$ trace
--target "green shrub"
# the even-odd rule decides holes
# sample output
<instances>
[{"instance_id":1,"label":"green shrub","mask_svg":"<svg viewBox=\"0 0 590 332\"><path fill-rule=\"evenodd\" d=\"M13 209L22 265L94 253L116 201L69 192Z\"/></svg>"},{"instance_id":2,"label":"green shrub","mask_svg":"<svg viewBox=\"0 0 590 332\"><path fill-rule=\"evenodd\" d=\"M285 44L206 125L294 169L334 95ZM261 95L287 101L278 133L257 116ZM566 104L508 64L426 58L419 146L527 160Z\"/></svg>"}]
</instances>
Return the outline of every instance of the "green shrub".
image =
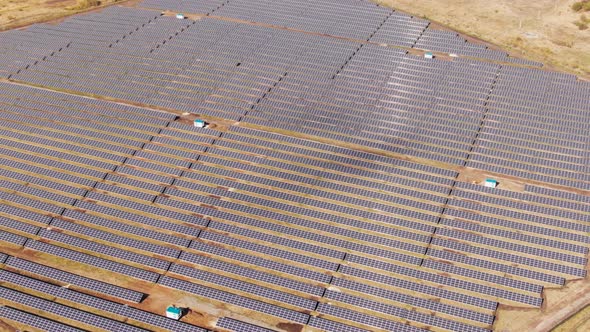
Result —
<instances>
[{"instance_id":1,"label":"green shrub","mask_svg":"<svg viewBox=\"0 0 590 332\"><path fill-rule=\"evenodd\" d=\"M573 10L577 12L583 11L581 12L590 11L590 1L586 0L582 0L582 1L575 2L572 6L572 10Z\"/></svg>"},{"instance_id":2,"label":"green shrub","mask_svg":"<svg viewBox=\"0 0 590 332\"><path fill-rule=\"evenodd\" d=\"M580 30L584 30L588 29L588 24L586 22L580 21L575 21L574 23L578 28Z\"/></svg>"},{"instance_id":3,"label":"green shrub","mask_svg":"<svg viewBox=\"0 0 590 332\"><path fill-rule=\"evenodd\" d=\"M88 8L100 6L102 4L100 0L78 0L77 3L76 9L80 10L81 9L88 9Z\"/></svg>"}]
</instances>

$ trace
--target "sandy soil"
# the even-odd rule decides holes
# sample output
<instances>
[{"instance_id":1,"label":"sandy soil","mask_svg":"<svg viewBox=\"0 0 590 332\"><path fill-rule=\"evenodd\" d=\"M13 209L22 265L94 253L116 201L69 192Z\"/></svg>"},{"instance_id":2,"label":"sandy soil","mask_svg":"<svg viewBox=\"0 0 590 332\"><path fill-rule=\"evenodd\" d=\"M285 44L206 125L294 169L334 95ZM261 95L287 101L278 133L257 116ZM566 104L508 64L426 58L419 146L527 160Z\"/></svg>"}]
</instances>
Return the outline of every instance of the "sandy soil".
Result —
<instances>
[{"instance_id":1,"label":"sandy soil","mask_svg":"<svg viewBox=\"0 0 590 332\"><path fill-rule=\"evenodd\" d=\"M89 1L85 0L0 0L0 31L21 27L35 23L52 21L60 18L96 8L97 6L89 5ZM111 5L115 3L124 3L126 0L100 0L100 7Z\"/></svg>"},{"instance_id":2,"label":"sandy soil","mask_svg":"<svg viewBox=\"0 0 590 332\"><path fill-rule=\"evenodd\" d=\"M538 332L553 331L558 332L587 331L590 326L590 310L587 309L590 304L590 276L586 278L567 282L563 288L551 289L544 290L544 301L540 309L528 309L511 307L500 305L494 324L494 331L503 332L521 331L534 332Z\"/></svg>"},{"instance_id":3,"label":"sandy soil","mask_svg":"<svg viewBox=\"0 0 590 332\"><path fill-rule=\"evenodd\" d=\"M580 30L573 23L580 19L580 14L574 12L570 9L575 0L541 0L537 1L517 0L498 0L494 1L480 0L424 0L420 1L406 0L373 0L379 3L419 16L427 18L449 27L500 46L505 49L512 55L542 62L552 67L570 72L590 80L590 30Z\"/></svg>"},{"instance_id":4,"label":"sandy soil","mask_svg":"<svg viewBox=\"0 0 590 332\"><path fill-rule=\"evenodd\" d=\"M524 192L525 186L525 181L520 181L514 178L505 178L498 175L475 169L466 167L460 171L457 180L463 182L467 182L469 183L483 185L487 178L492 178L498 181L498 189L515 191L516 192Z\"/></svg>"},{"instance_id":5,"label":"sandy soil","mask_svg":"<svg viewBox=\"0 0 590 332\"><path fill-rule=\"evenodd\" d=\"M580 311L560 325L551 331L555 332L581 332L590 331L590 306L587 307Z\"/></svg>"}]
</instances>

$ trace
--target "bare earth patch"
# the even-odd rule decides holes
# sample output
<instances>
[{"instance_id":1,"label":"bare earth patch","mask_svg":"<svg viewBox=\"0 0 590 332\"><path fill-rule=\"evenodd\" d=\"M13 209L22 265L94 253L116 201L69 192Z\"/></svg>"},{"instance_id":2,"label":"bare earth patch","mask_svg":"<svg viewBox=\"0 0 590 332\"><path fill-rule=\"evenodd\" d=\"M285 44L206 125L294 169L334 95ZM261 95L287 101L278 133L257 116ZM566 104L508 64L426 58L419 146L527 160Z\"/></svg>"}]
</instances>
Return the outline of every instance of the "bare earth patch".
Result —
<instances>
[{"instance_id":1,"label":"bare earth patch","mask_svg":"<svg viewBox=\"0 0 590 332\"><path fill-rule=\"evenodd\" d=\"M103 0L99 1L85 0L0 0L0 31L26 26L31 24L51 21L82 12L118 3L123 3L127 1L123 0Z\"/></svg>"},{"instance_id":2,"label":"bare earth patch","mask_svg":"<svg viewBox=\"0 0 590 332\"><path fill-rule=\"evenodd\" d=\"M590 80L590 30L581 30L573 23L580 19L580 13L576 13L570 8L575 0L541 0L537 1L517 0L499 0L495 1L477 0L425 0L421 1L405 0L374 0L378 3L398 9L420 17L424 17L469 35L500 46L512 55L542 62L551 67L570 72Z\"/></svg>"},{"instance_id":3,"label":"bare earth patch","mask_svg":"<svg viewBox=\"0 0 590 332\"><path fill-rule=\"evenodd\" d=\"M544 289L544 301L541 309L529 309L512 307L500 305L494 325L494 331L502 332L523 331L531 332L536 331L553 331L557 332L588 331L590 316L590 310L582 310L590 305L590 281L588 276L583 279L566 282L564 287L555 289Z\"/></svg>"},{"instance_id":4,"label":"bare earth patch","mask_svg":"<svg viewBox=\"0 0 590 332\"><path fill-rule=\"evenodd\" d=\"M490 178L494 179L498 181L498 188L504 190L508 190L518 192L524 192L525 186L525 182L512 178L498 176L498 174L487 173L487 172L476 169L466 167L460 171L457 180L462 182L466 182L474 184L478 184L483 186L486 179Z\"/></svg>"}]
</instances>

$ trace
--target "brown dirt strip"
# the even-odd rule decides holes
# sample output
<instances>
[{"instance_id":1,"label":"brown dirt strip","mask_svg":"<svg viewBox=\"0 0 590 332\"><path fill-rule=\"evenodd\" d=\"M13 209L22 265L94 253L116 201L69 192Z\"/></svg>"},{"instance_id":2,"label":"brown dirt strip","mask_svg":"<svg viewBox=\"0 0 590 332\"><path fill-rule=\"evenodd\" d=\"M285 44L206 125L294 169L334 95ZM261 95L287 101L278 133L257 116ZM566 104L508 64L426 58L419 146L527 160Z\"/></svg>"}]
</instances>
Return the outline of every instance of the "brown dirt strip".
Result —
<instances>
[{"instance_id":1,"label":"brown dirt strip","mask_svg":"<svg viewBox=\"0 0 590 332\"><path fill-rule=\"evenodd\" d=\"M186 19L198 20L204 17L226 21L263 27L290 31L318 36L344 40L356 43L368 44L394 48L399 49L403 49L415 55L423 56L426 51L419 49L366 41L320 33L307 31L269 24L238 19L220 16L195 13L183 13ZM514 63L475 57L458 55L458 58L462 58L471 59L483 62L500 64L508 66L524 68L528 68L545 71L552 71L547 68L517 64ZM451 60L454 58L449 57L448 53L438 52L431 52L440 59ZM175 16L176 12L166 10L162 12L164 16ZM466 39L473 41L475 40L472 36ZM136 8L144 8L139 6ZM481 41L476 42L481 44Z\"/></svg>"},{"instance_id":2,"label":"brown dirt strip","mask_svg":"<svg viewBox=\"0 0 590 332\"><path fill-rule=\"evenodd\" d=\"M508 185L512 183L513 189L511 189L508 186L504 189L517 190L522 190L523 187L524 189L524 184L519 182L516 178L512 179L510 179L510 177L505 180L502 181ZM227 129L231 123L224 123L223 120L219 121L219 128L222 129L227 130ZM465 176L467 176L471 175L472 176L476 175L478 171L476 170L470 170L465 173L469 174ZM190 119L188 120L180 120L183 121L187 121L184 123L186 123L191 120ZM128 104L130 103L124 102L121 103L124 104ZM217 123L213 122L214 123L212 124L217 126ZM96 98L99 99L106 99L104 98ZM480 177L483 174L479 174ZM144 106L142 105L137 105L140 106Z\"/></svg>"},{"instance_id":3,"label":"brown dirt strip","mask_svg":"<svg viewBox=\"0 0 590 332\"><path fill-rule=\"evenodd\" d=\"M142 303L129 305L155 314L162 315L162 310L172 303L189 308L201 314L190 312L183 320L190 320L204 327L213 328L217 317L227 316L280 331L289 332L294 330L281 328L276 326L294 326L294 324L276 317L213 300L204 298L196 295L158 285L85 264L81 263L0 241L0 252L40 264L66 271L72 271L76 274L93 279L104 281L111 284L141 292L150 296ZM99 314L96 310L91 309L87 311ZM72 322L72 326L79 326L76 322ZM295 323L299 328L304 327ZM316 331L314 328L308 331ZM135 321L128 321L129 324Z\"/></svg>"}]
</instances>

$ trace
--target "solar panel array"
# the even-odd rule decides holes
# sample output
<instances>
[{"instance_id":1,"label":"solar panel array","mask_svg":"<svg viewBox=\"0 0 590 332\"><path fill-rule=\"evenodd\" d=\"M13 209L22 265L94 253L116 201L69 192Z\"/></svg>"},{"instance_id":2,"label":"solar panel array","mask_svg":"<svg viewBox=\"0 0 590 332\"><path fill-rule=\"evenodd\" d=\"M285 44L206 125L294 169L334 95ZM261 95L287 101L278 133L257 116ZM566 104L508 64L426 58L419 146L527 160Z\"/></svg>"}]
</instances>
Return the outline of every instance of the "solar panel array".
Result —
<instances>
[{"instance_id":1,"label":"solar panel array","mask_svg":"<svg viewBox=\"0 0 590 332\"><path fill-rule=\"evenodd\" d=\"M173 320L161 316L97 297L89 295L5 270L0 270L0 279L3 283L0 290L2 306L0 306L0 316L9 322L13 321L47 331L79 331L100 329L110 331L146 331L162 329L170 331L179 331L204 332L208 330ZM24 289L52 298L52 300L28 294ZM44 315L38 315L35 311L43 310ZM135 326L139 321L144 328ZM83 327L81 330L71 325ZM14 289L16 285L21 291Z\"/></svg>"},{"instance_id":2,"label":"solar panel array","mask_svg":"<svg viewBox=\"0 0 590 332\"><path fill-rule=\"evenodd\" d=\"M429 25L428 21L397 12L391 12L387 18L375 33L371 35L369 41L375 43L381 43L411 48L415 46L417 41L421 38L421 35Z\"/></svg>"},{"instance_id":3,"label":"solar panel array","mask_svg":"<svg viewBox=\"0 0 590 332\"><path fill-rule=\"evenodd\" d=\"M213 15L252 22L257 22L287 28L385 44L455 54L532 66L542 66L541 63L509 56L505 52L493 50L482 44L471 43L454 32L429 28L430 21L362 1L353 0L339 1L336 7L330 1L260 0L255 1L247 0L216 0L196 1L174 0L145 0L141 3L142 7L186 13Z\"/></svg>"},{"instance_id":4,"label":"solar panel array","mask_svg":"<svg viewBox=\"0 0 590 332\"><path fill-rule=\"evenodd\" d=\"M506 52L490 49L486 46L481 44L470 43L454 31L439 30L427 28L420 36L414 47L425 50L455 54L479 58L508 62L523 65L542 67L541 63L529 60L511 57Z\"/></svg>"},{"instance_id":5,"label":"solar panel array","mask_svg":"<svg viewBox=\"0 0 590 332\"><path fill-rule=\"evenodd\" d=\"M0 34L0 77L7 78L10 74L18 71L59 51L68 46L68 40L55 38L51 40L44 39L43 37L35 34L31 35L25 31L19 30L11 30Z\"/></svg>"},{"instance_id":6,"label":"solar panel array","mask_svg":"<svg viewBox=\"0 0 590 332\"><path fill-rule=\"evenodd\" d=\"M487 105L488 111L468 166L539 181L552 183L569 187L588 189L590 182L590 172L588 161L588 123L590 107L587 97L590 93L590 87L577 81L575 76L567 74L550 74L527 69L506 67L501 71Z\"/></svg>"},{"instance_id":7,"label":"solar panel array","mask_svg":"<svg viewBox=\"0 0 590 332\"><path fill-rule=\"evenodd\" d=\"M484 104L494 81L499 66L492 65L484 72L465 63L434 62L408 55L404 51L331 39L320 44L321 37L203 18L184 27L186 21L163 17L152 22L126 40L127 49L122 53L120 43L116 47L81 50L75 45L55 56L13 76L14 79L56 88L80 91L230 119L271 126L318 136L324 136L351 143L360 143L386 150L460 165L464 164L484 114ZM149 51L134 45L142 40L147 44L155 39L164 40L163 36L155 37L151 31L158 31L171 38ZM438 125L424 123L424 117L431 117L434 110L441 119ZM459 121L447 120L449 114L465 114ZM76 63L80 65L57 70L63 63ZM429 84L434 77L440 84ZM139 55L143 57L141 63L136 63ZM462 136L457 141L455 132ZM366 117L374 120L367 124Z\"/></svg>"},{"instance_id":8,"label":"solar panel array","mask_svg":"<svg viewBox=\"0 0 590 332\"><path fill-rule=\"evenodd\" d=\"M490 65L488 73L461 63L428 61L396 50L369 45L364 45L337 75L326 84L316 85L322 73L317 71L291 75L282 80L250 111L243 121L250 123L275 127L367 146L389 151L460 165L464 164L484 114L487 95L491 89L498 66Z\"/></svg>"},{"instance_id":9,"label":"solar panel array","mask_svg":"<svg viewBox=\"0 0 590 332\"><path fill-rule=\"evenodd\" d=\"M207 14L211 14L224 5L228 4L229 0L204 0L198 1L176 0L146 0L141 3L142 7L153 9L166 10L172 10L178 12L194 13Z\"/></svg>"},{"instance_id":10,"label":"solar panel array","mask_svg":"<svg viewBox=\"0 0 590 332\"><path fill-rule=\"evenodd\" d=\"M428 22L360 1L345 2L338 9L323 2L145 1L142 6L195 11L356 39L348 40L209 17L183 21L148 10L114 7L102 12L71 18L56 26L35 26L23 31L22 43L50 38L67 46L58 51L33 53L30 64L10 67L5 73L20 82L119 99L119 103L5 82L0 83L0 294L0 317L5 321L49 331L108 330L206 331L183 321L179 322L142 308L151 293L116 282L121 275L141 283L179 290L223 307L250 310L254 315L219 317L213 326L230 331L267 331L274 320L276 329L292 324L330 331L490 331L499 304L531 308L541 307L543 287L557 287L586 276L589 197L548 187L552 184L588 190L586 121L588 86L567 75L464 59L451 61L419 58L400 49L363 42L367 40L405 46L426 40ZM457 181L457 166L467 166L530 180L522 193ZM242 122L225 130L192 128L173 114L127 104L131 102ZM86 271L67 268L81 263L112 278L92 278ZM35 253L42 252L65 264L45 264ZM384 152L376 155L349 148L357 145ZM392 152L411 157L404 160L383 156ZM284 134L247 128L257 124ZM414 158L424 158L439 166L416 163ZM321 143L316 138L332 140L336 145ZM449 43L462 50L472 46Z\"/></svg>"},{"instance_id":11,"label":"solar panel array","mask_svg":"<svg viewBox=\"0 0 590 332\"><path fill-rule=\"evenodd\" d=\"M145 26L121 43L109 48L100 47L90 48L73 45L66 51L12 77L13 78L47 86L109 96L137 102L195 112L202 109L212 114L227 112L235 113L230 118L238 119L279 80L290 67L299 65L321 56L311 50L322 38L312 36L304 38L298 46L295 33L283 31L269 31L263 28L209 19L189 22L167 17L161 17ZM278 54L282 56L288 54L284 64L276 64L276 68L264 66ZM345 54L331 61L333 67L340 66L350 54ZM333 41L330 45L340 45L346 43ZM351 53L356 46L347 45ZM147 47L136 47L143 42Z\"/></svg>"},{"instance_id":12,"label":"solar panel array","mask_svg":"<svg viewBox=\"0 0 590 332\"><path fill-rule=\"evenodd\" d=\"M147 11L137 11L132 8L108 8L99 13L68 18L58 25L46 24L34 24L24 30L12 30L0 34L0 55L2 60L0 66L0 76L6 78L18 71L32 65L64 50L73 43L78 43L82 45L107 46L131 35L143 25L157 18L160 14Z\"/></svg>"},{"instance_id":13,"label":"solar panel array","mask_svg":"<svg viewBox=\"0 0 590 332\"><path fill-rule=\"evenodd\" d=\"M517 207L524 212L515 215L515 202L510 199L533 200L528 197L493 198L505 192L482 193L480 186L456 185L442 218L452 218L437 225L456 174L450 171L239 127L220 136L215 131L191 132L189 127L171 122L173 116L53 92L3 84L3 103L13 105L3 112L6 134L3 144L16 148L4 156L12 176L3 176L3 193L12 193L5 204L14 215L52 226L46 229L32 228L26 221L11 219L8 227L40 236L45 241L24 238L28 247L123 274L239 305L303 324L330 326L325 317L365 324L369 317L362 310L382 311L389 319L373 318L376 328L404 327L398 323L429 324L451 330L478 330L491 325L496 302L540 306L543 285L562 285L566 278L583 277L587 241L586 230L574 224L584 217L576 214L560 215L560 210L543 208L543 214L572 219L571 223L561 222L564 231L547 234L542 224L533 228L530 221L544 222L527 214L534 206ZM461 229L453 217L472 220L464 225L492 224L488 218L482 219L483 204L511 221L481 230L484 237L517 238L520 242L476 239L472 228ZM76 167L94 171L82 177L91 183L69 178L65 184L74 188L65 192L60 185L64 173L49 158L69 159L76 155ZM52 165L49 173L32 186L24 187L19 173L31 169L19 160L29 160L30 165ZM6 265L65 281L60 272L18 259L9 258ZM44 129L58 125L75 129L89 147L67 148L65 136ZM127 151L97 152L109 149L104 134L99 142L96 133L110 129L115 133L127 129L111 139L126 139ZM44 145L60 153L31 161L42 136ZM23 201L54 213L54 219L28 212ZM470 208L468 199L479 201L477 213L453 212L451 207ZM529 245L522 244L521 228L537 229L542 237L528 236ZM436 312L442 316L431 322L428 315L405 312L407 304L422 312ZM74 275L71 280L81 288L101 289ZM168 277L159 280L158 273L139 268L132 263L168 272ZM174 231L175 235L154 234L143 225ZM467 262L464 255L448 257L451 249L474 253ZM326 315L321 321L298 311L315 310ZM176 251L150 242L149 238L175 245ZM141 125L133 120L133 111L146 113ZM449 238L470 242L459 249ZM545 259L516 257L505 250ZM134 181L120 181L117 190L112 184L118 177ZM318 287L317 283L337 288L338 292ZM19 112L20 121L13 120L10 110ZM264 299L277 301L286 307L265 303ZM140 251L158 254L158 259L146 256ZM312 300L320 295L332 304ZM169 262L180 254L181 265ZM83 126L74 121L81 117L87 119ZM23 124L23 115L36 120ZM455 259L461 267L444 263ZM200 226L192 231L184 223ZM330 276L337 270L342 277ZM580 242L571 246L566 240ZM187 149L195 154L187 158ZM560 221L547 219L553 225ZM52 194L41 189L54 189Z\"/></svg>"}]
</instances>

